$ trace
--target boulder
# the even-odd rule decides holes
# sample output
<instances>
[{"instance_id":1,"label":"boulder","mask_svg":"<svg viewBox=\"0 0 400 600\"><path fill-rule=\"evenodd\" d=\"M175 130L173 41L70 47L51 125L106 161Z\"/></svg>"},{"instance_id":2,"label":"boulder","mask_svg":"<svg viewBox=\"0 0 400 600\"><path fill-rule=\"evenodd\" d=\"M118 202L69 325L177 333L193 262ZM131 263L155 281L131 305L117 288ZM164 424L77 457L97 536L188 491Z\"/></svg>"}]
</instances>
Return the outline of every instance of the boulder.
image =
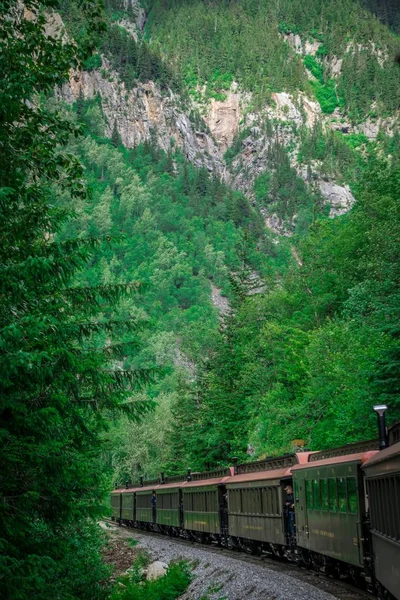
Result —
<instances>
[{"instance_id":1,"label":"boulder","mask_svg":"<svg viewBox=\"0 0 400 600\"><path fill-rule=\"evenodd\" d=\"M147 569L147 574L146 576L148 580L152 580L157 579L164 576L166 574L168 566L166 563L159 561L155 561L149 565Z\"/></svg>"}]
</instances>

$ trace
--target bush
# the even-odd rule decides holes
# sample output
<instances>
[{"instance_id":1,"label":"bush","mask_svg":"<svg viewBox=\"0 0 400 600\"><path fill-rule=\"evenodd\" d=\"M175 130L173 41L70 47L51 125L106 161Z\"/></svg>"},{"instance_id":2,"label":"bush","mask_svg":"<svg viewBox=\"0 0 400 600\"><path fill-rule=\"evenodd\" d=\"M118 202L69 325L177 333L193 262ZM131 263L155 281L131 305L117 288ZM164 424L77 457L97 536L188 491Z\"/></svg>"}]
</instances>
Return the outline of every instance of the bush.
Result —
<instances>
[{"instance_id":1,"label":"bush","mask_svg":"<svg viewBox=\"0 0 400 600\"><path fill-rule=\"evenodd\" d=\"M143 565L143 559L139 556L133 567L132 574L121 577L117 583L115 588L109 600L173 600L182 595L189 585L192 578L191 573L191 569L188 563L183 561L171 564L168 568L166 575L158 579L149 581L144 579L140 569Z\"/></svg>"},{"instance_id":2,"label":"bush","mask_svg":"<svg viewBox=\"0 0 400 600\"><path fill-rule=\"evenodd\" d=\"M97 53L95 54L94 54L84 61L83 66L83 70L86 71L92 71L98 69L102 66L102 62L101 55Z\"/></svg>"}]
</instances>

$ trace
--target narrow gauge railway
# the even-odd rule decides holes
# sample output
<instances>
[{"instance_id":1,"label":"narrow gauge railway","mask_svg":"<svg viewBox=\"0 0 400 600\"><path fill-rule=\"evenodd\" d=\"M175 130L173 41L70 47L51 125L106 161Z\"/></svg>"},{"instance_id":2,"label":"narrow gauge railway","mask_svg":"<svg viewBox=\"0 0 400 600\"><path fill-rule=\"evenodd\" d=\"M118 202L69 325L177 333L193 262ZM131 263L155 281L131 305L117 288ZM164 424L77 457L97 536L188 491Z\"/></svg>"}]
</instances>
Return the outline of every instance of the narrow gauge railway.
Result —
<instances>
[{"instance_id":1,"label":"narrow gauge railway","mask_svg":"<svg viewBox=\"0 0 400 600\"><path fill-rule=\"evenodd\" d=\"M253 554L268 553L333 576L351 578L357 585L363 583L380 598L400 600L400 423L391 429L389 439L392 443L389 448L383 410L379 410L380 439L319 452L302 452L240 465L234 460L233 467L202 473L188 473L184 476L166 477L161 473L161 478L114 490L111 494L112 519L128 526L205 543L215 543L232 549L237 548Z\"/></svg>"}]
</instances>

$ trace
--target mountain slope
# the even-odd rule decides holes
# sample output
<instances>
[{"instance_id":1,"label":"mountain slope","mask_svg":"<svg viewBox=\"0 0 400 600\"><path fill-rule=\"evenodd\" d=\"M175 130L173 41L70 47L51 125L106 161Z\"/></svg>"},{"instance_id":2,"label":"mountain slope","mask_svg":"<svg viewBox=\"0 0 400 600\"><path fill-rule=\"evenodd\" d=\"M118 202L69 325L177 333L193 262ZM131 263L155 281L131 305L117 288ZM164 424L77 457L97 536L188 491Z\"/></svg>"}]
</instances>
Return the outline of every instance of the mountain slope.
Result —
<instances>
[{"instance_id":1,"label":"mountain slope","mask_svg":"<svg viewBox=\"0 0 400 600\"><path fill-rule=\"evenodd\" d=\"M172 471L187 461L202 468L207 460L226 461L232 452L245 458L247 445L258 453L286 451L297 434L311 444L340 443L358 435L350 420L356 411L366 416L371 389L368 373L393 349L392 337L381 329L378 317L365 328L349 324L361 307L346 308L363 289L371 289L372 274L361 275L372 249L365 247L350 269L339 245L358 256L345 215L354 206L362 216L357 239L370 236L372 225L365 200L371 164L388 156L394 170L400 142L398 130L399 79L393 59L398 37L355 1L346 0L330 5L314 0L305 7L293 0L262 2L154 1L145 7L115 0L107 2L108 31L97 39L97 51L57 94L87 129L88 139L78 150L85 162L93 191L92 205L80 207L76 231L126 235L124 243L102 248L84 282L142 280L151 287L141 298L141 315L151 319L155 333L145 339L148 350L140 355L141 364L163 367L165 377L148 391L150 396L160 398L160 408L134 435L120 423L118 449L112 448L121 481L146 468L155 473L166 463ZM70 36L84 38L85 24L68 4L62 15ZM309 428L309 414L320 395L320 429ZM218 315L211 303L225 311L231 307L218 334ZM335 411L330 399L349 405L342 416ZM392 189L387 211L397 211ZM377 291L373 310L379 314L381 298ZM281 435L273 435L276 420L282 424ZM323 423L326 417L332 432L328 439ZM344 388L337 372L347 376ZM382 269L392 268L389 257ZM371 423L365 420L365 436Z\"/></svg>"}]
</instances>

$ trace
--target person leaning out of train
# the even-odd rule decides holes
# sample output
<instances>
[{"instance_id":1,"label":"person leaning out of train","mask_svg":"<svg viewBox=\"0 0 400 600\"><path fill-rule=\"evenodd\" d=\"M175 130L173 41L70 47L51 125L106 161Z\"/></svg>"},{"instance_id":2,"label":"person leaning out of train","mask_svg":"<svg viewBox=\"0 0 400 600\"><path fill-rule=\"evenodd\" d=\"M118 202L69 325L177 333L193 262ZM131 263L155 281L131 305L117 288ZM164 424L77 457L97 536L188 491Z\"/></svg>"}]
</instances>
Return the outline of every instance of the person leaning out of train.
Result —
<instances>
[{"instance_id":1,"label":"person leaning out of train","mask_svg":"<svg viewBox=\"0 0 400 600\"><path fill-rule=\"evenodd\" d=\"M288 521L289 531L290 536L294 536L294 498L293 489L291 485L287 485L284 489L286 495L285 506L287 513L288 517Z\"/></svg>"}]
</instances>

